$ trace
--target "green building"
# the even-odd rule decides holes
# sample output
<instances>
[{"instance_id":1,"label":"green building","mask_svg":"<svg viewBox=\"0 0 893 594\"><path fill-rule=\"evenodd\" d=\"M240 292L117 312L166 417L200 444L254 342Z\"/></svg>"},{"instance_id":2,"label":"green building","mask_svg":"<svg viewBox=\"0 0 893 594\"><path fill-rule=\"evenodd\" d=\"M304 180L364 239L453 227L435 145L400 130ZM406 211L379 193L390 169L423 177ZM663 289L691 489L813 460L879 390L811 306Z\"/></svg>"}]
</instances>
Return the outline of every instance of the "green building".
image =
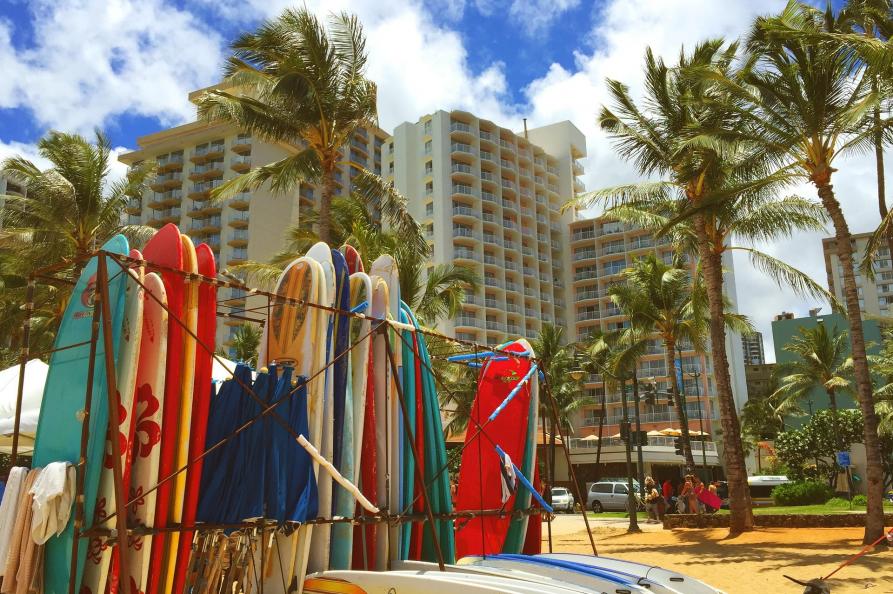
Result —
<instances>
[{"instance_id":1,"label":"green building","mask_svg":"<svg viewBox=\"0 0 893 594\"><path fill-rule=\"evenodd\" d=\"M796 359L796 355L783 349L792 338L798 334L800 328L813 328L820 324L825 324L830 334L835 332L849 332L850 327L848 321L843 315L836 313L821 316L817 311L813 311L809 317L794 318L792 314L784 313L777 317L772 323L773 344L775 349L776 363L781 364ZM879 353L882 339L880 326L876 320L863 320L863 330L869 355ZM815 389L805 403L801 406L808 412L828 408L829 404L827 395L823 390ZM857 408L853 395L845 393L837 395L837 403L840 408ZM797 419L791 419L795 424L799 424Z\"/></svg>"}]
</instances>

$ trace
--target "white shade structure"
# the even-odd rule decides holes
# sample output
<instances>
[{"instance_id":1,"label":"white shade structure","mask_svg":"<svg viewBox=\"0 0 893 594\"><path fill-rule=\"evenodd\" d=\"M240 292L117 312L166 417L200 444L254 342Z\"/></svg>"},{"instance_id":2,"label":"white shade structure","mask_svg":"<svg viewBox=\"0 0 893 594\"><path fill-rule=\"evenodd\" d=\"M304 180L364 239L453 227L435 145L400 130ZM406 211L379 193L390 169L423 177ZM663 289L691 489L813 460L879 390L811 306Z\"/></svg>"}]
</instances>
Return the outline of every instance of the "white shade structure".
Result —
<instances>
[{"instance_id":1,"label":"white shade structure","mask_svg":"<svg viewBox=\"0 0 893 594\"><path fill-rule=\"evenodd\" d=\"M49 368L47 364L37 359L26 362L23 388L19 443L19 453L28 453L33 450L34 437L36 432L47 374ZM0 372L0 452L11 453L12 437L14 430L20 365L15 365Z\"/></svg>"},{"instance_id":2,"label":"white shade structure","mask_svg":"<svg viewBox=\"0 0 893 594\"><path fill-rule=\"evenodd\" d=\"M597 435L594 434L581 438L584 441L598 441L599 439Z\"/></svg>"}]
</instances>

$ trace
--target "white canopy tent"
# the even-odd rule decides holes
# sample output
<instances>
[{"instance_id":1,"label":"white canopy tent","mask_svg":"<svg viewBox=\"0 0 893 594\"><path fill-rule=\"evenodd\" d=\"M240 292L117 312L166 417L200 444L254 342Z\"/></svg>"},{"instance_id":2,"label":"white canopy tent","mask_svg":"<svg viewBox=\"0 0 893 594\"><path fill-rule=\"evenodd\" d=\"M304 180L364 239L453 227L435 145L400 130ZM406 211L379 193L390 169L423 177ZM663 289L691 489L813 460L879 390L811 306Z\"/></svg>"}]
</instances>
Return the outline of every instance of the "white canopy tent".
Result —
<instances>
[{"instance_id":1,"label":"white canopy tent","mask_svg":"<svg viewBox=\"0 0 893 594\"><path fill-rule=\"evenodd\" d=\"M27 454L32 451L39 418L44 387L49 367L37 358L27 362L25 367L19 441L19 453ZM16 365L0 372L0 452L9 453L12 448L12 437L14 430L20 366Z\"/></svg>"}]
</instances>

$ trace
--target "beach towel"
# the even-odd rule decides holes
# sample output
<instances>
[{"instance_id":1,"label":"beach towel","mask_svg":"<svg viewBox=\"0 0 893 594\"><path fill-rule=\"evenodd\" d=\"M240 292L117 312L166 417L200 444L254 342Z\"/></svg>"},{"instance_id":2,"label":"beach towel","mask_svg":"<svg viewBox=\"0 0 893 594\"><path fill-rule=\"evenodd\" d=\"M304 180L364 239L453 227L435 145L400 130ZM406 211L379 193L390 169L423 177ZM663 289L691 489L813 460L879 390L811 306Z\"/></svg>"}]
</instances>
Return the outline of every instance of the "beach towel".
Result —
<instances>
[{"instance_id":1,"label":"beach towel","mask_svg":"<svg viewBox=\"0 0 893 594\"><path fill-rule=\"evenodd\" d=\"M10 543L17 516L18 508L25 490L25 482L28 472L28 468L22 467L13 467L10 472L0 508L0 578L4 575L6 567L6 561L10 547Z\"/></svg>"},{"instance_id":2,"label":"beach towel","mask_svg":"<svg viewBox=\"0 0 893 594\"><path fill-rule=\"evenodd\" d=\"M24 484L25 491L19 506L15 525L13 529L3 582L0 588L0 594L30 594L34 592L42 592L42 578L43 572L41 567L43 546L36 544L30 536L30 532L32 516L32 501L31 488L38 479L41 472L40 468L29 471Z\"/></svg>"},{"instance_id":3,"label":"beach towel","mask_svg":"<svg viewBox=\"0 0 893 594\"><path fill-rule=\"evenodd\" d=\"M35 543L40 545L44 544L53 536L58 536L64 531L70 516L75 490L75 471L74 466L66 462L54 462L47 465L36 479L29 491L32 498L32 517L30 529L30 534Z\"/></svg>"}]
</instances>

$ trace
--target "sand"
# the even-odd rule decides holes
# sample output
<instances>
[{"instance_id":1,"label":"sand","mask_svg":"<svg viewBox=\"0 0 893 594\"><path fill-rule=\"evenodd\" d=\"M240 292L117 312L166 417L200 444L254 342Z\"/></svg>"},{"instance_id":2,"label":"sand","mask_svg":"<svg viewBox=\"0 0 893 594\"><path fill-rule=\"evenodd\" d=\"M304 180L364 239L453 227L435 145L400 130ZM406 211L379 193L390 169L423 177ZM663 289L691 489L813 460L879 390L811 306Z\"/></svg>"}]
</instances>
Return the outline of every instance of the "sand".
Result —
<instances>
[{"instance_id":1,"label":"sand","mask_svg":"<svg viewBox=\"0 0 893 594\"><path fill-rule=\"evenodd\" d=\"M731 594L746 593L770 594L799 593L804 589L783 578L784 574L804 580L827 575L838 565L861 549L862 530L849 528L805 529L760 529L730 539L726 529L686 530L650 530L641 534L626 534L623 527L598 525L593 529L599 554L657 565L696 577ZM893 551L882 548L866 555L842 570L827 582L833 594L860 592L875 594L893 593ZM591 553L586 531L571 532L566 525L553 533L554 552ZM543 552L549 550L544 542Z\"/></svg>"}]
</instances>

